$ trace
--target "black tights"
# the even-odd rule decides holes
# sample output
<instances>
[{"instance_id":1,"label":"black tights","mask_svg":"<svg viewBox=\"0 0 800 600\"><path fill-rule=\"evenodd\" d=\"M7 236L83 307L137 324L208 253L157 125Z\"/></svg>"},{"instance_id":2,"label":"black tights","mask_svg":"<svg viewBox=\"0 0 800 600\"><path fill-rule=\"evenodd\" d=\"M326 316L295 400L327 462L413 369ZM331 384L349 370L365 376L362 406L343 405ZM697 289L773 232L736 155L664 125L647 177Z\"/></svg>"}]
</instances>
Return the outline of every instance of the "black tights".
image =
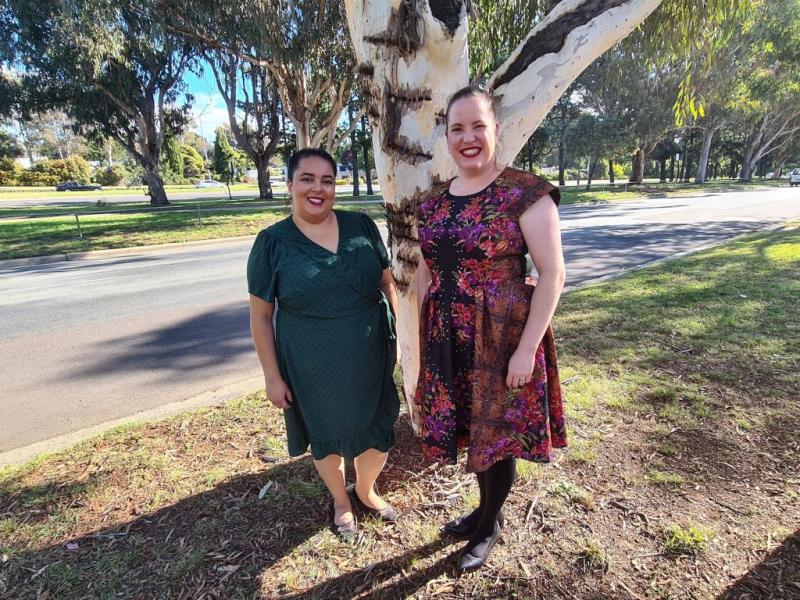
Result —
<instances>
[{"instance_id":1,"label":"black tights","mask_svg":"<svg viewBox=\"0 0 800 600\"><path fill-rule=\"evenodd\" d=\"M516 461L513 457L497 462L485 471L476 474L480 492L480 503L478 508L465 519L472 521L477 521L477 526L466 547L468 551L474 548L479 552L483 550L477 546L485 545L494 533L496 521L510 491L515 478Z\"/></svg>"}]
</instances>

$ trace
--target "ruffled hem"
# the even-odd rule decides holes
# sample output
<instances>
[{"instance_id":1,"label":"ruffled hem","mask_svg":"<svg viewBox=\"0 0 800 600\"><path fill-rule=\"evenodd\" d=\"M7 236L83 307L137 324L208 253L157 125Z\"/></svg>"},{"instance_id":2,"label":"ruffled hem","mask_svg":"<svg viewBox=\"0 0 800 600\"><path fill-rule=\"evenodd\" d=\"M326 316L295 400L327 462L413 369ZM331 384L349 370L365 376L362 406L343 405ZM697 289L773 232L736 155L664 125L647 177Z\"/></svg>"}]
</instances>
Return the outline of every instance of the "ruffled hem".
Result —
<instances>
[{"instance_id":1,"label":"ruffled hem","mask_svg":"<svg viewBox=\"0 0 800 600\"><path fill-rule=\"evenodd\" d=\"M324 440L310 443L312 456L316 460L320 460L331 454L338 455L351 460L369 449L375 449L381 452L388 452L395 444L395 437L394 426L388 431L375 428L363 432L355 436L339 440ZM292 457L300 456L308 452L308 445L301 450L297 449L289 452Z\"/></svg>"}]
</instances>

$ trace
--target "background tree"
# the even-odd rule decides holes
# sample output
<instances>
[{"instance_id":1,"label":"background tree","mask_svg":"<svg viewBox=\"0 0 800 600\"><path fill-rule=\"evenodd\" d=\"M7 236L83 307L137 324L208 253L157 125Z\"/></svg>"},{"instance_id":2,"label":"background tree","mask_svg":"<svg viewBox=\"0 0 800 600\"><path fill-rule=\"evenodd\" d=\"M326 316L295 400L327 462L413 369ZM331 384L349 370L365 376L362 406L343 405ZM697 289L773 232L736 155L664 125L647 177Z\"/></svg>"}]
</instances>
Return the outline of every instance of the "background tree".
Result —
<instances>
[{"instance_id":1,"label":"background tree","mask_svg":"<svg viewBox=\"0 0 800 600\"><path fill-rule=\"evenodd\" d=\"M550 131L546 126L542 126L535 131L527 141L515 159L515 164L518 164L523 170L533 171L535 162L536 164L544 157L551 153L553 149L550 137Z\"/></svg>"},{"instance_id":2,"label":"background tree","mask_svg":"<svg viewBox=\"0 0 800 600\"><path fill-rule=\"evenodd\" d=\"M62 109L82 129L114 138L130 152L140 164L150 190L151 203L157 205L169 204L158 169L160 154L166 133L179 131L186 121L190 97L180 103L180 93L184 88L181 79L194 54L188 43L166 29L153 1L136 2L126 1L110 3L103 0L77 0L67 3L56 0L9 0L0 6L0 21L3 33L12 35L15 43L4 50L13 53L12 60L25 66L21 74L29 110Z\"/></svg>"},{"instance_id":3,"label":"background tree","mask_svg":"<svg viewBox=\"0 0 800 600\"><path fill-rule=\"evenodd\" d=\"M5 131L0 130L0 159L11 158L16 158L23 155L23 149L19 144L14 136Z\"/></svg>"},{"instance_id":4,"label":"background tree","mask_svg":"<svg viewBox=\"0 0 800 600\"><path fill-rule=\"evenodd\" d=\"M571 86L559 99L556 104L547 116L544 125L548 132L552 145L557 150L558 181L561 186L565 185L565 173L568 155L567 148L568 133L571 125L580 113L580 108L573 98L575 87Z\"/></svg>"},{"instance_id":5,"label":"background tree","mask_svg":"<svg viewBox=\"0 0 800 600\"><path fill-rule=\"evenodd\" d=\"M744 118L749 124L743 152L741 179L748 182L756 166L762 159L789 144L800 129L800 3L796 0L775 0L761 4L750 35L753 53L759 57L758 63L742 79L737 87L737 103L748 115Z\"/></svg>"},{"instance_id":6,"label":"background tree","mask_svg":"<svg viewBox=\"0 0 800 600\"><path fill-rule=\"evenodd\" d=\"M224 51L255 66L266 68L279 93L282 109L293 128L295 147L299 149L309 146L324 147L331 151L349 137L349 131L337 132L339 120L349 99L355 76L354 59L341 3L335 0L296 0L292 2L257 2L221 3L210 0L176 0L161 5L171 28L199 44L207 50Z\"/></svg>"},{"instance_id":7,"label":"background tree","mask_svg":"<svg viewBox=\"0 0 800 600\"><path fill-rule=\"evenodd\" d=\"M197 150L193 146L186 144L180 144L180 152L183 162L183 173L185 178L192 179L201 178L205 176L206 167L203 158Z\"/></svg>"},{"instance_id":8,"label":"background tree","mask_svg":"<svg viewBox=\"0 0 800 600\"><path fill-rule=\"evenodd\" d=\"M231 131L241 149L256 166L260 199L271 199L273 195L271 185L269 168L270 162L280 140L279 96L277 85L265 66L244 61L236 55L223 50L215 49L207 52L218 88L226 104Z\"/></svg>"},{"instance_id":9,"label":"background tree","mask_svg":"<svg viewBox=\"0 0 800 600\"><path fill-rule=\"evenodd\" d=\"M212 160L212 170L225 180L229 180L229 172L233 164L239 162L238 153L232 146L229 140L228 133L224 127L218 127L215 132L215 139L213 147Z\"/></svg>"},{"instance_id":10,"label":"background tree","mask_svg":"<svg viewBox=\"0 0 800 600\"><path fill-rule=\"evenodd\" d=\"M184 160L180 144L174 135L169 135L165 138L160 159L161 164L160 169L164 179L170 183L184 183L185 179L184 170Z\"/></svg>"}]
</instances>

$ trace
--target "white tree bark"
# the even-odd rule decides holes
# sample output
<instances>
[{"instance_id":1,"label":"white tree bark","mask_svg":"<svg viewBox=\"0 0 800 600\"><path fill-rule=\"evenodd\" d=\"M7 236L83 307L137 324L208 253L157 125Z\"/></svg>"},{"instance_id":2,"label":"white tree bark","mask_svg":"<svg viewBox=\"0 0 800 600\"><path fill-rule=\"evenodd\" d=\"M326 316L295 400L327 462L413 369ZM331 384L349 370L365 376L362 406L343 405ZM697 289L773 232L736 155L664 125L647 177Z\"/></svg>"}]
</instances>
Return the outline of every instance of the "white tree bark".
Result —
<instances>
[{"instance_id":1,"label":"white tree bark","mask_svg":"<svg viewBox=\"0 0 800 600\"><path fill-rule=\"evenodd\" d=\"M399 337L404 377L403 387L414 429L419 432L419 420L412 401L419 368L419 324L414 277L419 258L415 213L417 202L434 180L441 180L454 173L444 137L444 112L449 95L468 83L467 0L345 0L347 18L357 59L359 82L372 125L375 162L386 206L395 279L400 293ZM562 0L528 36L490 79L490 89L494 90L500 127L500 162L510 163L565 90L590 63L634 29L660 4L661 0Z\"/></svg>"},{"instance_id":2,"label":"white tree bark","mask_svg":"<svg viewBox=\"0 0 800 600\"><path fill-rule=\"evenodd\" d=\"M708 162L713 141L715 134L723 126L723 122L720 118L711 117L706 120L704 128L704 134L702 146L696 177L696 183L705 183L707 179Z\"/></svg>"}]
</instances>

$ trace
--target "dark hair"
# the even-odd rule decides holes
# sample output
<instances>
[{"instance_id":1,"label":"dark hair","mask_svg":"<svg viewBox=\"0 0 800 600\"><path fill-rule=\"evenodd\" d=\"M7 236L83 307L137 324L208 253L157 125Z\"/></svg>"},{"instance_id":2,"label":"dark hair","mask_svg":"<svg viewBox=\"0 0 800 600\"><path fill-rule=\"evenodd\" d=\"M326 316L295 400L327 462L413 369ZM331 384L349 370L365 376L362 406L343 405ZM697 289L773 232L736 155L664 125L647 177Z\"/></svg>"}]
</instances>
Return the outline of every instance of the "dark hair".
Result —
<instances>
[{"instance_id":1,"label":"dark hair","mask_svg":"<svg viewBox=\"0 0 800 600\"><path fill-rule=\"evenodd\" d=\"M334 177L337 175L337 166L335 161L329 153L323 149L319 148L304 148L293 153L289 159L287 167L287 175L288 181L293 181L293 176L302 159L312 157L320 158L327 161L330 165L332 169Z\"/></svg>"},{"instance_id":2,"label":"dark hair","mask_svg":"<svg viewBox=\"0 0 800 600\"><path fill-rule=\"evenodd\" d=\"M481 97L485 99L493 115L495 115L495 103L493 95L482 86L472 82L470 85L464 87L457 91L449 98L445 114L445 124L447 125L449 119L449 115L452 105L459 100L465 98L475 96Z\"/></svg>"}]
</instances>

